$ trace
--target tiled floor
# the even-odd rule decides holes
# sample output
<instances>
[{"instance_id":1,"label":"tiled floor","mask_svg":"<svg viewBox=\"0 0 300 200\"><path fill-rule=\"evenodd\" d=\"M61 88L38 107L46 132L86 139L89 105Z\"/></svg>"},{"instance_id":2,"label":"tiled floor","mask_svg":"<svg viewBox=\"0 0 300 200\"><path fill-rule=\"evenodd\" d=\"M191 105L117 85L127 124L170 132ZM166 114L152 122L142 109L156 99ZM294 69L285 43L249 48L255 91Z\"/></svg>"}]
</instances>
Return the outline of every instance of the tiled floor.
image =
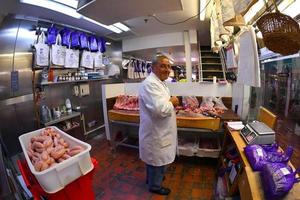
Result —
<instances>
[{"instance_id":1,"label":"tiled floor","mask_svg":"<svg viewBox=\"0 0 300 200\"><path fill-rule=\"evenodd\" d=\"M138 154L138 150L124 147L118 147L117 152L112 155L108 142L102 137L98 136L87 141L93 146L91 154L99 161L99 167L96 171L93 182L93 186L97 200L150 200L154 199L169 200L190 200L213 199L213 192L215 181L215 173L217 162L215 159L208 159L181 157L176 159L174 163L169 166L163 185L171 189L170 195L166 197L149 193L145 181L145 167L143 162L139 160ZM294 146L294 152L291 160L296 168L300 167L300 136L295 135L293 132L295 124L293 121L281 118L279 118L276 129L276 140L283 149L290 145Z\"/></svg>"},{"instance_id":2,"label":"tiled floor","mask_svg":"<svg viewBox=\"0 0 300 200\"><path fill-rule=\"evenodd\" d=\"M93 146L91 155L98 160L99 166L95 174L93 181L93 187L96 195L96 199L103 200L165 200L209 200L213 199L213 190L215 182L215 171L217 163L217 159L189 158L181 157L176 159L176 161L168 167L166 178L163 185L171 189L171 193L166 197L149 193L145 181L145 167L143 162L138 158L138 150L124 147L118 147L117 152L113 154L111 153L107 140L98 136L88 141Z\"/></svg>"}]
</instances>

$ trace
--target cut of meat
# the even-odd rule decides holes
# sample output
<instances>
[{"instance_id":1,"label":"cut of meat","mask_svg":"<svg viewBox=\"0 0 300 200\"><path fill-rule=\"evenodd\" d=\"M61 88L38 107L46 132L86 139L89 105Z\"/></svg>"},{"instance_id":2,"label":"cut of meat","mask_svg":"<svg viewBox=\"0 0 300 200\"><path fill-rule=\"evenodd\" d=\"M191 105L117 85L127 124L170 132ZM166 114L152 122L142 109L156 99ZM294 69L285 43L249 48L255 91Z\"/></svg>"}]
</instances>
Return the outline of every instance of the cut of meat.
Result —
<instances>
[{"instance_id":1,"label":"cut of meat","mask_svg":"<svg viewBox=\"0 0 300 200\"><path fill-rule=\"evenodd\" d=\"M184 108L193 108L191 109L197 108L199 107L199 103L196 97L194 96L184 96L182 99L182 103Z\"/></svg>"},{"instance_id":2,"label":"cut of meat","mask_svg":"<svg viewBox=\"0 0 300 200\"><path fill-rule=\"evenodd\" d=\"M118 110L139 110L138 99L138 97L136 96L123 95L119 95L116 99L116 101L113 107L113 109Z\"/></svg>"}]
</instances>

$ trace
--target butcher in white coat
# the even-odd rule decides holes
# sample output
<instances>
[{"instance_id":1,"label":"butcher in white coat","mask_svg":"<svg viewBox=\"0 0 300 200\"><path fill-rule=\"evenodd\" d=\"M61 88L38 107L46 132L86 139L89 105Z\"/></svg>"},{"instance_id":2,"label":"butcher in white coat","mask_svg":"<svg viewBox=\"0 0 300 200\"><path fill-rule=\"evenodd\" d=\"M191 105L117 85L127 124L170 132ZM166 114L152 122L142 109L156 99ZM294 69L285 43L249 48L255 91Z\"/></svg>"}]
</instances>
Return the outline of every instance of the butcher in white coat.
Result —
<instances>
[{"instance_id":1,"label":"butcher in white coat","mask_svg":"<svg viewBox=\"0 0 300 200\"><path fill-rule=\"evenodd\" d=\"M170 189L161 186L166 168L166 166L174 161L176 153L177 135L176 115L174 107L179 104L178 97L170 97L170 92L164 81L169 77L171 68L168 57L163 56L158 56L152 63L152 73L143 81L139 91L140 122L139 131L139 148L140 158L146 163L147 173L147 182L149 191L155 193L162 195L167 195L170 193Z\"/></svg>"}]
</instances>

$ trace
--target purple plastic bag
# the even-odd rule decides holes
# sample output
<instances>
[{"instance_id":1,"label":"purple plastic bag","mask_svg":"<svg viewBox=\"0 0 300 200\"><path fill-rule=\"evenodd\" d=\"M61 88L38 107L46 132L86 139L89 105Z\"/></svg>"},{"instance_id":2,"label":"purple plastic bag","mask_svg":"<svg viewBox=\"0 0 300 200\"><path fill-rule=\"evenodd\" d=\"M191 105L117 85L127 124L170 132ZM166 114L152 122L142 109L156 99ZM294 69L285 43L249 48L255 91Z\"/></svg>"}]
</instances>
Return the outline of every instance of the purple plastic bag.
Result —
<instances>
[{"instance_id":1,"label":"purple plastic bag","mask_svg":"<svg viewBox=\"0 0 300 200\"><path fill-rule=\"evenodd\" d=\"M99 38L98 41L98 48L101 53L104 53L106 51L106 47L105 44L106 42L103 38Z\"/></svg>"},{"instance_id":2,"label":"purple plastic bag","mask_svg":"<svg viewBox=\"0 0 300 200\"><path fill-rule=\"evenodd\" d=\"M300 178L295 178L296 174L300 171L299 167L294 173L291 168L291 167L285 164L281 163L266 163L262 169L261 173L261 178L265 196L267 200L273 200L280 199L292 189L294 183L299 182Z\"/></svg>"},{"instance_id":3,"label":"purple plastic bag","mask_svg":"<svg viewBox=\"0 0 300 200\"><path fill-rule=\"evenodd\" d=\"M247 158L251 166L254 171L260 171L265 163L266 163L266 159L267 155L265 151L261 146L257 145L247 145L244 150Z\"/></svg>"},{"instance_id":4,"label":"purple plastic bag","mask_svg":"<svg viewBox=\"0 0 300 200\"><path fill-rule=\"evenodd\" d=\"M60 31L61 36L62 40L61 45L62 43L62 47L63 46L69 47L70 43L71 30L67 28L64 28L64 29Z\"/></svg>"},{"instance_id":5,"label":"purple plastic bag","mask_svg":"<svg viewBox=\"0 0 300 200\"><path fill-rule=\"evenodd\" d=\"M95 36L91 36L89 37L90 51L93 52L97 52L98 50L98 42Z\"/></svg>"},{"instance_id":6,"label":"purple plastic bag","mask_svg":"<svg viewBox=\"0 0 300 200\"><path fill-rule=\"evenodd\" d=\"M80 49L90 50L89 49L87 35L84 33L80 33Z\"/></svg>"},{"instance_id":7,"label":"purple plastic bag","mask_svg":"<svg viewBox=\"0 0 300 200\"><path fill-rule=\"evenodd\" d=\"M75 31L71 33L71 48L79 49L78 48L80 47L80 43L79 38L80 33L76 31Z\"/></svg>"},{"instance_id":8,"label":"purple plastic bag","mask_svg":"<svg viewBox=\"0 0 300 200\"><path fill-rule=\"evenodd\" d=\"M266 151L271 152L274 151L272 152L277 152L278 148L279 147L277 143L272 143L274 144L266 145L259 145Z\"/></svg>"},{"instance_id":9,"label":"purple plastic bag","mask_svg":"<svg viewBox=\"0 0 300 200\"><path fill-rule=\"evenodd\" d=\"M273 150L275 149L273 148L266 151L262 146L258 145L247 145L244 149L247 158L251 166L254 171L261 171L263 167L266 163L285 163L285 164L289 161L291 157L293 152L293 149L290 145L287 149L285 153L281 153Z\"/></svg>"},{"instance_id":10,"label":"purple plastic bag","mask_svg":"<svg viewBox=\"0 0 300 200\"><path fill-rule=\"evenodd\" d=\"M50 45L55 44L56 42L56 38L58 31L59 30L55 27L56 26L52 24L51 27L48 28L47 33L47 44Z\"/></svg>"}]
</instances>

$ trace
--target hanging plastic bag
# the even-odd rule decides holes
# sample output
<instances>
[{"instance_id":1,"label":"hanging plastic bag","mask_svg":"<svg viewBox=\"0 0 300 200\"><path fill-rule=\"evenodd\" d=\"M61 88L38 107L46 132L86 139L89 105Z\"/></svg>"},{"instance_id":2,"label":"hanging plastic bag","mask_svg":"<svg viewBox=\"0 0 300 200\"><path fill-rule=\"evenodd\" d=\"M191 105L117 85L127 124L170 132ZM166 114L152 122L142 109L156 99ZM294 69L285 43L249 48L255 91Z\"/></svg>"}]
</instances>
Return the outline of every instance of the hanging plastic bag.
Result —
<instances>
[{"instance_id":1,"label":"hanging plastic bag","mask_svg":"<svg viewBox=\"0 0 300 200\"><path fill-rule=\"evenodd\" d=\"M88 50L83 50L82 56L81 57L80 66L83 67L90 69L93 69L93 61L94 61L92 53Z\"/></svg>"},{"instance_id":2,"label":"hanging plastic bag","mask_svg":"<svg viewBox=\"0 0 300 200\"><path fill-rule=\"evenodd\" d=\"M93 52L97 52L98 50L98 42L95 36L91 36L89 37L90 51Z\"/></svg>"},{"instance_id":3,"label":"hanging plastic bag","mask_svg":"<svg viewBox=\"0 0 300 200\"><path fill-rule=\"evenodd\" d=\"M51 27L48 28L47 33L47 43L48 45L52 45L55 44L56 40L56 38L58 31L54 24L52 24Z\"/></svg>"},{"instance_id":4,"label":"hanging plastic bag","mask_svg":"<svg viewBox=\"0 0 300 200\"><path fill-rule=\"evenodd\" d=\"M74 31L73 33L72 31L70 38L71 36L71 48L74 49L79 49L80 45L80 42L79 37L80 33L76 31Z\"/></svg>"},{"instance_id":5,"label":"hanging plastic bag","mask_svg":"<svg viewBox=\"0 0 300 200\"><path fill-rule=\"evenodd\" d=\"M84 33L80 33L80 37L79 35L80 41L79 39L80 43L80 49L85 50L89 50L88 40L86 34Z\"/></svg>"},{"instance_id":6,"label":"hanging plastic bag","mask_svg":"<svg viewBox=\"0 0 300 200\"><path fill-rule=\"evenodd\" d=\"M98 47L101 53L104 53L106 51L106 47L105 44L106 46L106 41L102 38L99 38L98 41Z\"/></svg>"},{"instance_id":7,"label":"hanging plastic bag","mask_svg":"<svg viewBox=\"0 0 300 200\"><path fill-rule=\"evenodd\" d=\"M59 33L56 38L56 41L54 45L52 45L51 50L51 59L52 65L60 66L64 66L65 65L66 49L64 46L61 46L61 37Z\"/></svg>"},{"instance_id":8,"label":"hanging plastic bag","mask_svg":"<svg viewBox=\"0 0 300 200\"><path fill-rule=\"evenodd\" d=\"M64 28L63 31L62 29L60 33L61 37L61 45L67 47L71 46L70 45L70 40L71 32L68 28Z\"/></svg>"},{"instance_id":9,"label":"hanging plastic bag","mask_svg":"<svg viewBox=\"0 0 300 200\"><path fill-rule=\"evenodd\" d=\"M261 173L260 172L261 176L262 185L264 190L265 198L268 200L273 200L280 199L291 190L294 184L295 183L300 182L300 177L296 178L297 173L300 172L300 168L299 168L294 172L293 172L291 167L285 164L279 163L269 163L265 165L264 166Z\"/></svg>"},{"instance_id":10,"label":"hanging plastic bag","mask_svg":"<svg viewBox=\"0 0 300 200\"><path fill-rule=\"evenodd\" d=\"M99 69L100 67L100 69L104 68L102 60L103 54L99 51L94 53L93 52L94 63L94 67Z\"/></svg>"},{"instance_id":11,"label":"hanging plastic bag","mask_svg":"<svg viewBox=\"0 0 300 200\"><path fill-rule=\"evenodd\" d=\"M45 35L43 31L38 37L37 42L34 46L34 47L36 50L35 59L37 67L38 66L49 66L49 47L46 43L45 45Z\"/></svg>"},{"instance_id":12,"label":"hanging plastic bag","mask_svg":"<svg viewBox=\"0 0 300 200\"><path fill-rule=\"evenodd\" d=\"M65 68L78 68L79 66L79 50L71 49L70 50L70 45L69 48L66 49L65 58Z\"/></svg>"}]
</instances>

